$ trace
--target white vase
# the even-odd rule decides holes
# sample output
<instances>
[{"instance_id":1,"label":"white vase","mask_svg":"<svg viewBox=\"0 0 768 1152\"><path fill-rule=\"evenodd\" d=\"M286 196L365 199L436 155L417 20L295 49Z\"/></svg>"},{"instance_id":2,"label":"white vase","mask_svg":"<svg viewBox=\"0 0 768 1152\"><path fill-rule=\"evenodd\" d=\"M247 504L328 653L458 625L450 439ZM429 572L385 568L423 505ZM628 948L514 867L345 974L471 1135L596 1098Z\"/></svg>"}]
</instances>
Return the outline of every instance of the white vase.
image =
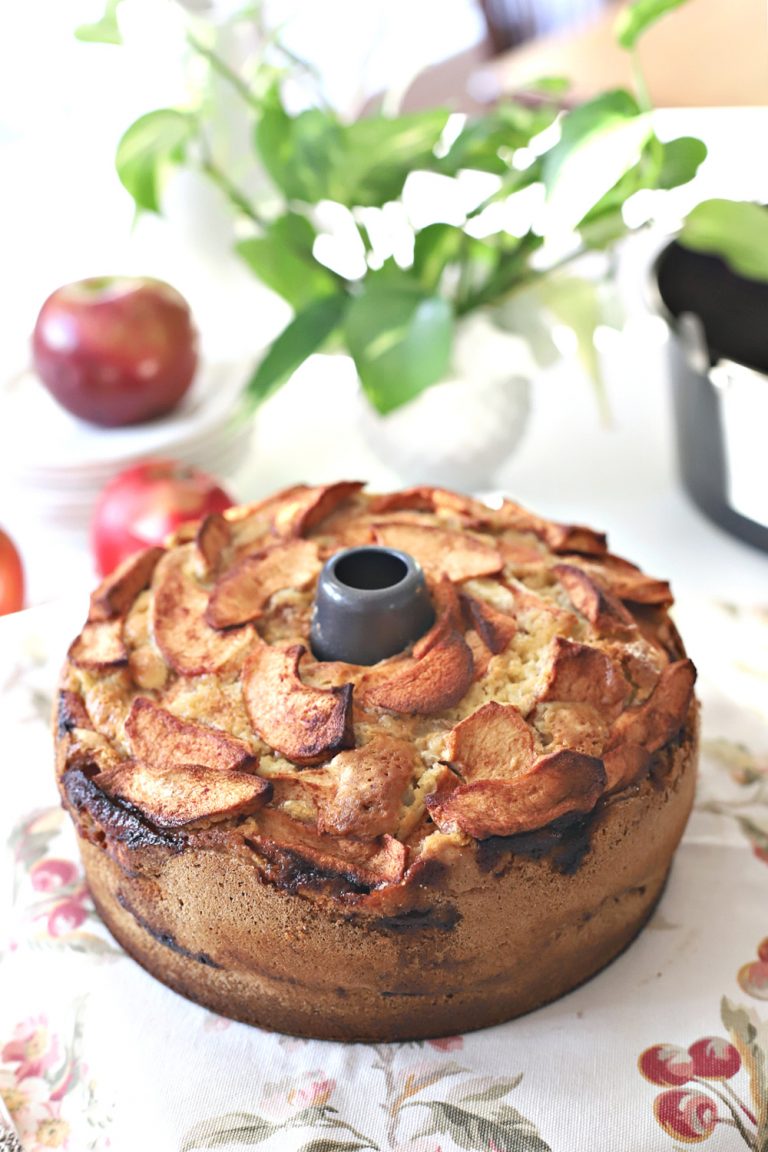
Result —
<instances>
[{"instance_id":1,"label":"white vase","mask_svg":"<svg viewBox=\"0 0 768 1152\"><path fill-rule=\"evenodd\" d=\"M456 336L451 374L409 403L384 416L379 415L361 395L359 425L371 451L407 484L429 483L473 491L494 487L494 476L515 449L525 430L529 411L529 383L534 367L525 339L500 330L486 313L472 315L461 322Z\"/></svg>"}]
</instances>

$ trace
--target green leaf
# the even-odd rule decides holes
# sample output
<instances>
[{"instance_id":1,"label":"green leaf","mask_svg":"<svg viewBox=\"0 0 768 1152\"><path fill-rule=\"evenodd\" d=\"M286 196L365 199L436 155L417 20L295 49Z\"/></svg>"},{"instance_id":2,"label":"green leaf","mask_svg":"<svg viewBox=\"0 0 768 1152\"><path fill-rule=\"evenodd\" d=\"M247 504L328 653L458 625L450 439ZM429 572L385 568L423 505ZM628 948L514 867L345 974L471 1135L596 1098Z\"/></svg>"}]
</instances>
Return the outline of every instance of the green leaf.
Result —
<instances>
[{"instance_id":1,"label":"green leaf","mask_svg":"<svg viewBox=\"0 0 768 1152\"><path fill-rule=\"evenodd\" d=\"M425 389L440 380L449 367L454 333L454 318L450 303L442 297L423 295L417 290L404 291L396 284L378 286L365 280L363 292L352 301L345 321L345 336L367 398L380 413L384 414L413 399Z\"/></svg>"},{"instance_id":2,"label":"green leaf","mask_svg":"<svg viewBox=\"0 0 768 1152\"><path fill-rule=\"evenodd\" d=\"M432 1122L417 1134L415 1140L437 1134L446 1134L461 1148L473 1152L481 1148L487 1148L492 1142L499 1148L514 1148L516 1152L551 1152L550 1146L539 1135L535 1125L510 1105L497 1104L488 1115L482 1115L447 1102L430 1101L423 1104L432 1112Z\"/></svg>"},{"instance_id":3,"label":"green leaf","mask_svg":"<svg viewBox=\"0 0 768 1152\"><path fill-rule=\"evenodd\" d=\"M379 206L400 196L407 177L411 171L435 168L434 149L446 125L449 113L442 109L432 109L393 118L376 115L363 118L347 126L345 130L345 173L339 173L339 179L346 183L346 203L362 206Z\"/></svg>"},{"instance_id":4,"label":"green leaf","mask_svg":"<svg viewBox=\"0 0 768 1152\"><path fill-rule=\"evenodd\" d=\"M298 1152L360 1152L364 1149L369 1149L375 1146L369 1142L368 1144L357 1142L344 1142L331 1138L320 1137L312 1140L302 1145Z\"/></svg>"},{"instance_id":5,"label":"green leaf","mask_svg":"<svg viewBox=\"0 0 768 1152\"><path fill-rule=\"evenodd\" d=\"M699 204L688 214L677 240L687 248L721 257L735 273L750 279L761 281L768 280L768 209L754 203L721 199L710 199Z\"/></svg>"},{"instance_id":6,"label":"green leaf","mask_svg":"<svg viewBox=\"0 0 768 1152\"><path fill-rule=\"evenodd\" d=\"M196 124L193 115L174 109L158 109L142 116L127 129L119 142L116 157L116 166L119 178L136 203L138 207L150 211L159 212L159 194L162 172L171 162L178 161L183 152L184 147L195 134Z\"/></svg>"},{"instance_id":7,"label":"green leaf","mask_svg":"<svg viewBox=\"0 0 768 1152\"><path fill-rule=\"evenodd\" d=\"M508 238L504 233L485 240L480 240L465 233L462 229L446 224L434 224L426 227L417 234L414 246L413 274L427 294L437 294L447 269L455 276L456 286L452 291L459 307L464 299L482 291L496 272Z\"/></svg>"},{"instance_id":8,"label":"green leaf","mask_svg":"<svg viewBox=\"0 0 768 1152\"><path fill-rule=\"evenodd\" d=\"M500 1099L519 1086L523 1078L522 1073L508 1079L501 1078L480 1092L472 1093L461 1098L461 1103L465 1105L471 1103L483 1103Z\"/></svg>"},{"instance_id":9,"label":"green leaf","mask_svg":"<svg viewBox=\"0 0 768 1152\"><path fill-rule=\"evenodd\" d=\"M107 0L104 12L97 22L80 24L75 30L74 34L77 39L83 42L89 42L119 45L123 43L122 37L117 19L117 11L122 0Z\"/></svg>"},{"instance_id":10,"label":"green leaf","mask_svg":"<svg viewBox=\"0 0 768 1152\"><path fill-rule=\"evenodd\" d=\"M569 90L572 82L568 77L560 76L542 76L531 82L526 81L525 88L527 92L539 92L544 94L558 96L563 94Z\"/></svg>"},{"instance_id":11,"label":"green leaf","mask_svg":"<svg viewBox=\"0 0 768 1152\"><path fill-rule=\"evenodd\" d=\"M699 167L707 155L707 148L704 142L694 137L680 137L662 144L663 153L661 169L656 180L656 187L663 189L670 189L687 183L694 178Z\"/></svg>"},{"instance_id":12,"label":"green leaf","mask_svg":"<svg viewBox=\"0 0 768 1152\"><path fill-rule=\"evenodd\" d=\"M236 1144L255 1145L268 1139L281 1127L258 1115L241 1112L233 1112L209 1119L192 1126L183 1137L179 1152L192 1152L196 1150L203 1152Z\"/></svg>"},{"instance_id":13,"label":"green leaf","mask_svg":"<svg viewBox=\"0 0 768 1152\"><path fill-rule=\"evenodd\" d=\"M461 250L465 235L462 229L445 223L436 223L427 226L415 235L413 272L425 291L432 292L437 289L444 270L449 263L457 258Z\"/></svg>"},{"instance_id":14,"label":"green leaf","mask_svg":"<svg viewBox=\"0 0 768 1152\"><path fill-rule=\"evenodd\" d=\"M641 113L636 102L627 92L616 90L601 95L577 107L563 117L561 138L543 158L543 177L552 214L562 227L575 227L600 200L638 161L651 132L651 120L649 114Z\"/></svg>"},{"instance_id":15,"label":"green leaf","mask_svg":"<svg viewBox=\"0 0 768 1152\"><path fill-rule=\"evenodd\" d=\"M244 398L248 410L252 410L262 403L278 390L309 355L318 350L340 323L348 303L348 297L342 294L320 298L298 314L275 339L246 386Z\"/></svg>"},{"instance_id":16,"label":"green leaf","mask_svg":"<svg viewBox=\"0 0 768 1152\"><path fill-rule=\"evenodd\" d=\"M628 50L634 49L639 39L647 30L651 26L667 13L682 6L688 0L633 0L619 15L614 26L615 35L620 46Z\"/></svg>"},{"instance_id":17,"label":"green leaf","mask_svg":"<svg viewBox=\"0 0 768 1152\"><path fill-rule=\"evenodd\" d=\"M268 173L286 199L314 203L323 199L338 199L335 172L343 170L344 132L341 124L332 113L319 109L310 109L294 117L288 115L275 88L265 97L265 107L255 127L255 146Z\"/></svg>"},{"instance_id":18,"label":"green leaf","mask_svg":"<svg viewBox=\"0 0 768 1152\"><path fill-rule=\"evenodd\" d=\"M535 108L510 101L501 104L492 111L480 117L468 120L446 155L439 162L439 171L447 175L453 175L461 170L472 169L503 175L509 172L511 155L516 149L527 146L533 138L549 127L558 114L557 108L551 105ZM520 173L521 177L525 178L525 173Z\"/></svg>"},{"instance_id":19,"label":"green leaf","mask_svg":"<svg viewBox=\"0 0 768 1152\"><path fill-rule=\"evenodd\" d=\"M290 213L279 218L265 230L263 235L246 239L236 244L236 250L261 281L284 298L295 310L299 310L315 299L337 293L337 281L333 274L314 259L311 251L316 233L305 217Z\"/></svg>"}]
</instances>

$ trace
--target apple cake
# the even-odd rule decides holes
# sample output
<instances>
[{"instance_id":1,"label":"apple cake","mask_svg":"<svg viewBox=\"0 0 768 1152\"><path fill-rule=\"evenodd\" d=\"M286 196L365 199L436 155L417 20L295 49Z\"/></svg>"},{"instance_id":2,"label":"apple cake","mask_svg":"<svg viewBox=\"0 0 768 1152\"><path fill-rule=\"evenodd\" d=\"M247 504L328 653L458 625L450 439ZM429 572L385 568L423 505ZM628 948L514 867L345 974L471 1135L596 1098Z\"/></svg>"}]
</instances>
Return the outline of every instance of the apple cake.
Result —
<instances>
[{"instance_id":1,"label":"apple cake","mask_svg":"<svg viewBox=\"0 0 768 1152\"><path fill-rule=\"evenodd\" d=\"M89 618L69 649L57 700L57 776L62 799L74 822L95 906L118 941L148 971L180 993L224 1015L278 1031L342 1040L389 1040L438 1036L498 1023L553 1000L593 975L622 951L644 925L660 895L692 804L697 748L695 672L670 617L670 587L609 552L603 534L542 519L507 499L496 508L440 488L422 487L377 496L350 482L318 487L298 485L256 504L213 515L127 561L92 594ZM413 556L424 574L434 610L433 624L404 650L368 666L315 658L310 641L314 593L323 564L344 548L381 546Z\"/></svg>"}]
</instances>

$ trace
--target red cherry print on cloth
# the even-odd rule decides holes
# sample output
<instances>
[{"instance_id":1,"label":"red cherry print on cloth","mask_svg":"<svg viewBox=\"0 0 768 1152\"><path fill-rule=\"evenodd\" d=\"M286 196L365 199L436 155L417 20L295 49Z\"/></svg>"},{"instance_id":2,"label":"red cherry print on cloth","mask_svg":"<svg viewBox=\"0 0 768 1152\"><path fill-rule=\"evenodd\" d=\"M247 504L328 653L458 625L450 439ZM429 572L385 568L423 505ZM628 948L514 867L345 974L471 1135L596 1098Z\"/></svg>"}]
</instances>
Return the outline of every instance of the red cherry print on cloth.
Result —
<instances>
[{"instance_id":1,"label":"red cherry print on cloth","mask_svg":"<svg viewBox=\"0 0 768 1152\"><path fill-rule=\"evenodd\" d=\"M689 1047L688 1052L693 1062L694 1075L704 1078L722 1080L729 1079L736 1074L741 1066L741 1058L737 1049L722 1037L713 1036L699 1039Z\"/></svg>"},{"instance_id":2,"label":"red cherry print on cloth","mask_svg":"<svg viewBox=\"0 0 768 1152\"><path fill-rule=\"evenodd\" d=\"M72 862L67 860L51 858L46 858L36 862L30 871L31 886L37 891L44 892L53 892L69 885L77 879L78 873L77 866Z\"/></svg>"},{"instance_id":3,"label":"red cherry print on cloth","mask_svg":"<svg viewBox=\"0 0 768 1152\"><path fill-rule=\"evenodd\" d=\"M641 1074L653 1084L661 1086L679 1086L687 1083L694 1074L693 1061L688 1051L677 1045L659 1044L646 1049L639 1058L638 1065Z\"/></svg>"},{"instance_id":4,"label":"red cherry print on cloth","mask_svg":"<svg viewBox=\"0 0 768 1152\"><path fill-rule=\"evenodd\" d=\"M74 899L70 899L59 904L51 911L47 923L48 932L51 936L58 937L77 930L86 918L86 912L81 903Z\"/></svg>"},{"instance_id":5,"label":"red cherry print on cloth","mask_svg":"<svg viewBox=\"0 0 768 1152\"><path fill-rule=\"evenodd\" d=\"M713 1100L703 1093L686 1089L671 1089L658 1095L654 1103L654 1114L659 1124L668 1135L687 1143L698 1143L708 1138L714 1130L718 1119L716 1106Z\"/></svg>"}]
</instances>

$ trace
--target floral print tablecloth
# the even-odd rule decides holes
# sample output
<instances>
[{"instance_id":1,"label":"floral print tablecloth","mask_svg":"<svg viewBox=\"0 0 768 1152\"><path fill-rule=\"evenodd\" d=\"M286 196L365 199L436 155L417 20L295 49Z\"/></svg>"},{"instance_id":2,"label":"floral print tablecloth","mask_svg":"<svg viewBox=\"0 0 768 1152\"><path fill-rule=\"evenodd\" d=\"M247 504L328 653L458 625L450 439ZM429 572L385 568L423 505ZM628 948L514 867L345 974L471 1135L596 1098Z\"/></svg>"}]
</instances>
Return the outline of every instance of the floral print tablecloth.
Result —
<instances>
[{"instance_id":1,"label":"floral print tablecloth","mask_svg":"<svg viewBox=\"0 0 768 1152\"><path fill-rule=\"evenodd\" d=\"M56 1148L82 1152L173 1152L257 1148L265 1152L452 1152L456 1149L504 1152L672 1152L699 1142L711 1152L768 1151L768 609L684 602L676 614L700 673L699 691L704 707L703 762L696 807L662 901L640 939L602 974L560 1001L513 1023L461 1037L392 1045L348 1045L308 1041L267 1033L231 1022L185 1001L152 979L127 957L100 924L84 884L71 829L58 805L52 778L48 717L58 664L83 614L82 605L48 608L0 621L0 744L3 785L0 801L0 845L4 851L0 897L0 1093L27 1152Z\"/></svg>"}]
</instances>

